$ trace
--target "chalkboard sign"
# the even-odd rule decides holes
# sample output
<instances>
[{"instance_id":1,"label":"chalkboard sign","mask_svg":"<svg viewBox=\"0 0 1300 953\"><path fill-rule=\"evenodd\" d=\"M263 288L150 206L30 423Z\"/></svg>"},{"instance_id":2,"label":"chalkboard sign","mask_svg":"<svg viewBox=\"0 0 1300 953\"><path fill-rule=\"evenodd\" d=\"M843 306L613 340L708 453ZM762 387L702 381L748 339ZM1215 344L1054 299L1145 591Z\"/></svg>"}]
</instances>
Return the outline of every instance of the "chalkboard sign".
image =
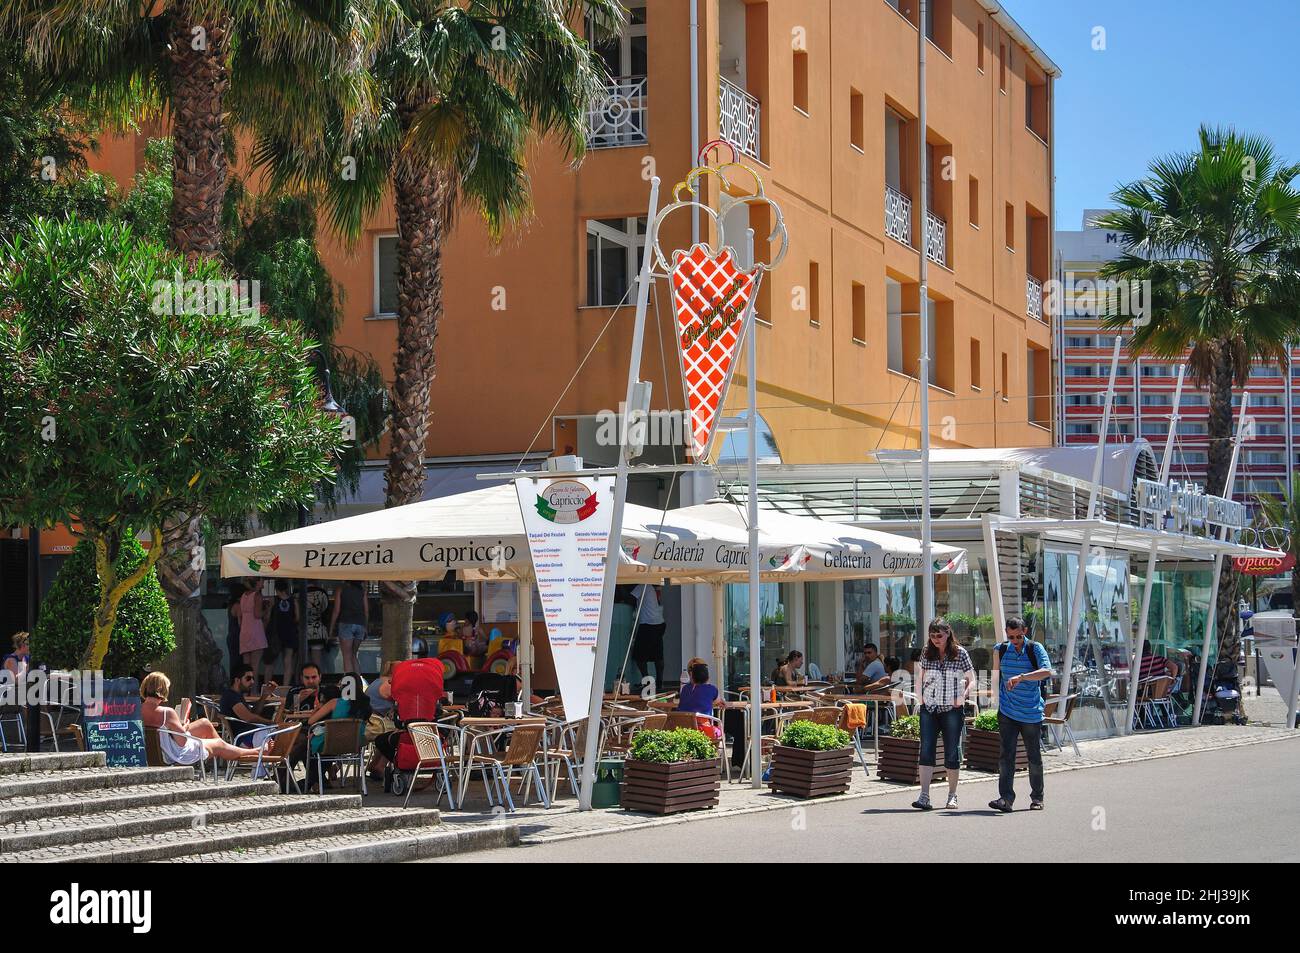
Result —
<instances>
[{"instance_id":1,"label":"chalkboard sign","mask_svg":"<svg viewBox=\"0 0 1300 953\"><path fill-rule=\"evenodd\" d=\"M105 679L103 699L85 706L83 721L87 751L104 751L108 767L143 767L147 765L142 717L142 701L139 696L139 682L133 678Z\"/></svg>"}]
</instances>

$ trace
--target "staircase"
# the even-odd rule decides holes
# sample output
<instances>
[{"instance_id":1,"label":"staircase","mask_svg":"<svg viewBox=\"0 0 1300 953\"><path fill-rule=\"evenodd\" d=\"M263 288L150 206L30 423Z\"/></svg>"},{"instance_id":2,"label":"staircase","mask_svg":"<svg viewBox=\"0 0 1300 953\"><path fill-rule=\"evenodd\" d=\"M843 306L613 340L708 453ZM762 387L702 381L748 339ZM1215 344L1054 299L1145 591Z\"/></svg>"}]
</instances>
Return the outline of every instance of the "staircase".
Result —
<instances>
[{"instance_id":1,"label":"staircase","mask_svg":"<svg viewBox=\"0 0 1300 953\"><path fill-rule=\"evenodd\" d=\"M0 755L0 863L192 861L245 862L401 862L511 845L518 842L517 827L495 824L467 829L441 824L438 810L364 806L360 794L283 795L275 782L240 779L215 784L197 779L191 767L108 769L102 752Z\"/></svg>"}]
</instances>

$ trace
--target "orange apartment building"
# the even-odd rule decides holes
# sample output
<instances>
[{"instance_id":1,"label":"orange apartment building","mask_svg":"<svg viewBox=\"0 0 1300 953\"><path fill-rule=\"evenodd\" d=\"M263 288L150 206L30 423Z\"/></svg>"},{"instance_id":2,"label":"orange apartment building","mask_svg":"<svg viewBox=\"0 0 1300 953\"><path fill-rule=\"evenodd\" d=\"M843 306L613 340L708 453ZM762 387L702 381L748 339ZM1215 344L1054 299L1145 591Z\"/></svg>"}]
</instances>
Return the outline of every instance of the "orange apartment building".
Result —
<instances>
[{"instance_id":1,"label":"orange apartment building","mask_svg":"<svg viewBox=\"0 0 1300 953\"><path fill-rule=\"evenodd\" d=\"M1051 340L1041 292L1053 259L1053 81L1060 71L994 0L931 0L927 17L928 129L918 130L918 1L911 0L624 0L632 15L623 36L601 48L615 81L590 118L592 150L576 170L547 142L529 156L536 210L496 248L470 214L463 215L444 256L445 301L432 394L427 497L476 488L475 471L512 468L522 456L577 453L595 464L612 460L612 450L595 445L595 414L616 409L624 393L634 307L617 308L639 266L651 173L662 179L661 205L691 169L698 146L719 137L734 144L783 210L789 233L789 253L767 281L758 305L758 409L785 464L862 463L873 449L918 446L919 245L927 245L932 354L931 432L935 446L1044 446L1052 444ZM325 239L324 255L346 298L336 343L368 352L389 369L395 347L395 217L388 203L352 247ZM650 309L641 378L653 382L655 409L681 408L681 388L671 330L671 296L664 283ZM632 488L632 500L655 505L690 501L711 488L650 478ZM128 185L142 158L142 143L118 140L91 163ZM343 510L377 508L383 501L382 447L355 500ZM691 242L690 215L669 216L660 242L668 252ZM723 223L728 242L749 226L761 237L770 231L766 213ZM733 413L743 404L746 368L739 368L730 400ZM924 203L918 189L921 142L930 170ZM599 335L599 343L566 393L566 386ZM673 452L659 447L648 459L671 460ZM694 95L699 129L690 128Z\"/></svg>"}]
</instances>

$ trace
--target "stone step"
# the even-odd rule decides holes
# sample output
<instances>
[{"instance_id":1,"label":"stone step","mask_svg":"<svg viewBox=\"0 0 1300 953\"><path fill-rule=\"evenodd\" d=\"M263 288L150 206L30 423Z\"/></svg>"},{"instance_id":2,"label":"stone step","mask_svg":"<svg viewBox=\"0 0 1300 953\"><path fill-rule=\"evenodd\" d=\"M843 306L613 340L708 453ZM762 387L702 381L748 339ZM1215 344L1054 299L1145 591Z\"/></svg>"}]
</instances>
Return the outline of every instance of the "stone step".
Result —
<instances>
[{"instance_id":1,"label":"stone step","mask_svg":"<svg viewBox=\"0 0 1300 953\"><path fill-rule=\"evenodd\" d=\"M12 754L0 756L0 777L22 774L37 771L49 772L85 768L104 767L106 762L104 752L62 752L56 753Z\"/></svg>"},{"instance_id":2,"label":"stone step","mask_svg":"<svg viewBox=\"0 0 1300 953\"><path fill-rule=\"evenodd\" d=\"M315 837L242 849L188 854L168 862L267 863L383 863L406 862L519 845L519 827L511 823L465 825L444 823L430 829L390 832L383 836L367 833Z\"/></svg>"},{"instance_id":3,"label":"stone step","mask_svg":"<svg viewBox=\"0 0 1300 953\"><path fill-rule=\"evenodd\" d=\"M293 815L361 808L363 799L358 795L297 796L275 794L255 797L243 796L139 807L72 817L64 816L40 819L25 819L0 826L0 854L71 844L91 844L96 841L150 836L161 832L178 831L273 817L291 824Z\"/></svg>"},{"instance_id":4,"label":"stone step","mask_svg":"<svg viewBox=\"0 0 1300 953\"><path fill-rule=\"evenodd\" d=\"M64 770L30 770L0 778L0 802L13 797L45 795L50 796L77 791L147 785L154 783L192 779L195 775L193 767L185 766L171 766L158 768L76 768Z\"/></svg>"},{"instance_id":5,"label":"stone step","mask_svg":"<svg viewBox=\"0 0 1300 953\"><path fill-rule=\"evenodd\" d=\"M186 803L200 804L214 800L260 795L279 794L279 787L272 781L235 780L217 785L195 780L185 780L129 787L94 788L51 795L26 795L7 798L0 802L0 825L50 818L73 818L140 807Z\"/></svg>"},{"instance_id":6,"label":"stone step","mask_svg":"<svg viewBox=\"0 0 1300 953\"><path fill-rule=\"evenodd\" d=\"M43 846L39 848L0 853L0 863L70 862L91 863L112 863L178 859L197 853L208 854L247 851L298 841L308 844L325 843L329 838L347 835L369 835L372 841L384 841L411 836L440 822L437 810L359 807L345 810L318 810L287 816L258 817L229 823L210 823L203 827L152 833L144 836L117 837L91 843Z\"/></svg>"}]
</instances>

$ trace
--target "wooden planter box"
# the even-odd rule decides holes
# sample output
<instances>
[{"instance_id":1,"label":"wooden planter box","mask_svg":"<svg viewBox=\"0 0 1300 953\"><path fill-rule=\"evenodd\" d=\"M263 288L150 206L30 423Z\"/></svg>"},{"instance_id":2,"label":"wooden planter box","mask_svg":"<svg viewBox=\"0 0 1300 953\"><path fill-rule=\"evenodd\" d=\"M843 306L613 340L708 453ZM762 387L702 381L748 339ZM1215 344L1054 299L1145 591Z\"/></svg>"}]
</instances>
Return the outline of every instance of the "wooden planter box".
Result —
<instances>
[{"instance_id":1,"label":"wooden planter box","mask_svg":"<svg viewBox=\"0 0 1300 953\"><path fill-rule=\"evenodd\" d=\"M910 784L919 783L919 765L920 741L884 735L880 737L880 748L878 768L878 775L883 780L901 781ZM937 781L946 780L946 769L944 765L944 744L941 736L936 745L936 765L931 779Z\"/></svg>"},{"instance_id":2,"label":"wooden planter box","mask_svg":"<svg viewBox=\"0 0 1300 953\"><path fill-rule=\"evenodd\" d=\"M999 731L980 730L968 727L966 732L965 751L965 763L968 768L995 773L999 771L999 763L1001 747ZM1028 769L1028 762L1023 740L1018 738L1015 766L1017 772Z\"/></svg>"},{"instance_id":3,"label":"wooden planter box","mask_svg":"<svg viewBox=\"0 0 1300 953\"><path fill-rule=\"evenodd\" d=\"M721 780L719 759L663 763L643 762L629 759L625 762L623 783L621 793L621 804L624 809L657 814L668 814L691 810L711 808L718 804Z\"/></svg>"},{"instance_id":4,"label":"wooden planter box","mask_svg":"<svg viewBox=\"0 0 1300 953\"><path fill-rule=\"evenodd\" d=\"M810 750L777 745L774 750L769 784L774 791L805 798L848 792L853 765L853 751L851 747L829 750Z\"/></svg>"}]
</instances>

